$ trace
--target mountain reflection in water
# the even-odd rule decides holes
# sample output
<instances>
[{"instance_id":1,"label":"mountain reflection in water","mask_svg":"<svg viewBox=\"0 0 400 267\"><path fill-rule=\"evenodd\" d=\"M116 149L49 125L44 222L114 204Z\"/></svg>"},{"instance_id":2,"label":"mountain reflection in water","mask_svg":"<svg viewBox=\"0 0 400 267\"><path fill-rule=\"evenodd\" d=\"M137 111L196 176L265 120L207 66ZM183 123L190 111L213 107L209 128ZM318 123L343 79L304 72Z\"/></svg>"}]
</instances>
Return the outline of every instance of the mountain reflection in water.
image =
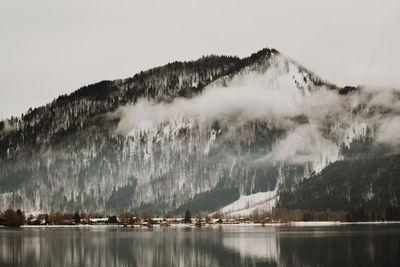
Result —
<instances>
[{"instance_id":1,"label":"mountain reflection in water","mask_svg":"<svg viewBox=\"0 0 400 267\"><path fill-rule=\"evenodd\" d=\"M349 225L351 226L319 227L263 227L185 228L155 228L151 230L123 228L92 228L88 229L70 228L56 228L0 229L0 266L149 266L398 266L400 259L400 225Z\"/></svg>"}]
</instances>

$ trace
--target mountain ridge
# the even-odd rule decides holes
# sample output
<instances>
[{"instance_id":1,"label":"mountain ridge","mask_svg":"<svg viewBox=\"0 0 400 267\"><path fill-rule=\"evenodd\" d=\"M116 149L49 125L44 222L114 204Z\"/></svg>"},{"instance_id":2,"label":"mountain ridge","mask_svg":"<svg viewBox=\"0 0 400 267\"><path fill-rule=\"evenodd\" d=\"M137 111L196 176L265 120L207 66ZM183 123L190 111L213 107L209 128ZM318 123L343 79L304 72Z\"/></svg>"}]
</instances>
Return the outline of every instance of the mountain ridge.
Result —
<instances>
[{"instance_id":1,"label":"mountain ridge","mask_svg":"<svg viewBox=\"0 0 400 267\"><path fill-rule=\"evenodd\" d=\"M359 87L338 87L323 80L297 63L273 49L264 49L243 59L226 56L210 56L189 62L175 62L137 74L131 78L101 82L83 87L68 95L61 96L45 106L30 111L20 118L0 122L0 208L6 208L10 204L26 209L72 211L77 210L140 211L148 209L161 213L186 209L215 211L244 196L264 192L275 192L271 199L279 199L280 192L294 192L301 181L318 173L335 161L358 156L369 157L360 147L366 147L376 155L377 147L375 139L382 139L381 130L397 120L396 96L392 106L377 101L396 94L367 91ZM377 121L378 116L388 120L385 125ZM381 112L384 107L390 112L388 116ZM268 209L274 206L267 202ZM368 143L369 135L373 141Z\"/></svg>"}]
</instances>

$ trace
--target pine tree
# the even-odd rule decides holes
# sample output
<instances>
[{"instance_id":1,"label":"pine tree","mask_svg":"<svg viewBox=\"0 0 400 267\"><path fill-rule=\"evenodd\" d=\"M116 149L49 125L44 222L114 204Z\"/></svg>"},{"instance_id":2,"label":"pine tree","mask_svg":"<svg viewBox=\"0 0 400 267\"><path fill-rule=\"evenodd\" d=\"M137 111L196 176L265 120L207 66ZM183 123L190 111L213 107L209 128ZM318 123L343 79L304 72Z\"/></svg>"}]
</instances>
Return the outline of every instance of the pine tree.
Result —
<instances>
[{"instance_id":1,"label":"pine tree","mask_svg":"<svg viewBox=\"0 0 400 267\"><path fill-rule=\"evenodd\" d=\"M77 210L74 215L74 223L76 224L80 224L81 218L80 220L80 216Z\"/></svg>"},{"instance_id":2,"label":"pine tree","mask_svg":"<svg viewBox=\"0 0 400 267\"><path fill-rule=\"evenodd\" d=\"M185 213L184 219L184 223L191 223L191 214L189 210L188 209Z\"/></svg>"}]
</instances>

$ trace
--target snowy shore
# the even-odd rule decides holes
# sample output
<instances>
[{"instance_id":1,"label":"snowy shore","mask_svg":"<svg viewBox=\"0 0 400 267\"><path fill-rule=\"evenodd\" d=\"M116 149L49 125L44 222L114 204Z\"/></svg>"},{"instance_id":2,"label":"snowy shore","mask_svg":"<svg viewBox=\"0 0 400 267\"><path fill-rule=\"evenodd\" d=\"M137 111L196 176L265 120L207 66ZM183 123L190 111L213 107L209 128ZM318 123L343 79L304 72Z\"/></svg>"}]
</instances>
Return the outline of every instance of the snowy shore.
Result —
<instances>
[{"instance_id":1,"label":"snowy shore","mask_svg":"<svg viewBox=\"0 0 400 267\"><path fill-rule=\"evenodd\" d=\"M350 222L328 221L295 221L297 222L279 223L268 223L264 224L258 223L250 223L228 224L207 224L201 227L204 228L217 228L221 227L226 228L265 227L307 227L330 226L359 225L371 225L394 224L400 224L400 221L391 221L369 222ZM112 228L141 228L145 229L152 228L158 228L171 227L173 228L198 227L193 224L171 224L167 226L161 226L157 224L153 225L150 227L138 225L130 225L106 224L100 225L24 225L20 228L83 228L91 229Z\"/></svg>"}]
</instances>

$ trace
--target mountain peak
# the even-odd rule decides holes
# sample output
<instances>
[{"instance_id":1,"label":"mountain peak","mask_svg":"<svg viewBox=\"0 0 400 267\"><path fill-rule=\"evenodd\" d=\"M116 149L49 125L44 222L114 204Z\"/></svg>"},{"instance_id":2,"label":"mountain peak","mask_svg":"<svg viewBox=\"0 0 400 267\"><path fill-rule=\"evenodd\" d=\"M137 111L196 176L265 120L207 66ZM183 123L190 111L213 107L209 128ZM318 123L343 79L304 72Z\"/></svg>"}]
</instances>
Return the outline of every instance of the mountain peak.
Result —
<instances>
[{"instance_id":1,"label":"mountain peak","mask_svg":"<svg viewBox=\"0 0 400 267\"><path fill-rule=\"evenodd\" d=\"M395 108L399 97L389 92L357 90L346 88L339 90L293 60L272 49L265 48L245 58L226 56L207 56L190 62L174 62L139 73L130 78L112 81L104 81L83 87L68 95L61 96L48 105L31 110L20 118L0 122L0 207L6 208L9 204L26 209L73 211L77 210L138 211L149 209L161 213L185 209L214 211L225 206L232 207L255 198L260 207L270 208L277 205L280 193L295 189L298 183L317 174L323 175L323 170L334 162L381 156L395 146L389 140L396 140L388 129L397 124L398 114Z\"/></svg>"}]
</instances>

